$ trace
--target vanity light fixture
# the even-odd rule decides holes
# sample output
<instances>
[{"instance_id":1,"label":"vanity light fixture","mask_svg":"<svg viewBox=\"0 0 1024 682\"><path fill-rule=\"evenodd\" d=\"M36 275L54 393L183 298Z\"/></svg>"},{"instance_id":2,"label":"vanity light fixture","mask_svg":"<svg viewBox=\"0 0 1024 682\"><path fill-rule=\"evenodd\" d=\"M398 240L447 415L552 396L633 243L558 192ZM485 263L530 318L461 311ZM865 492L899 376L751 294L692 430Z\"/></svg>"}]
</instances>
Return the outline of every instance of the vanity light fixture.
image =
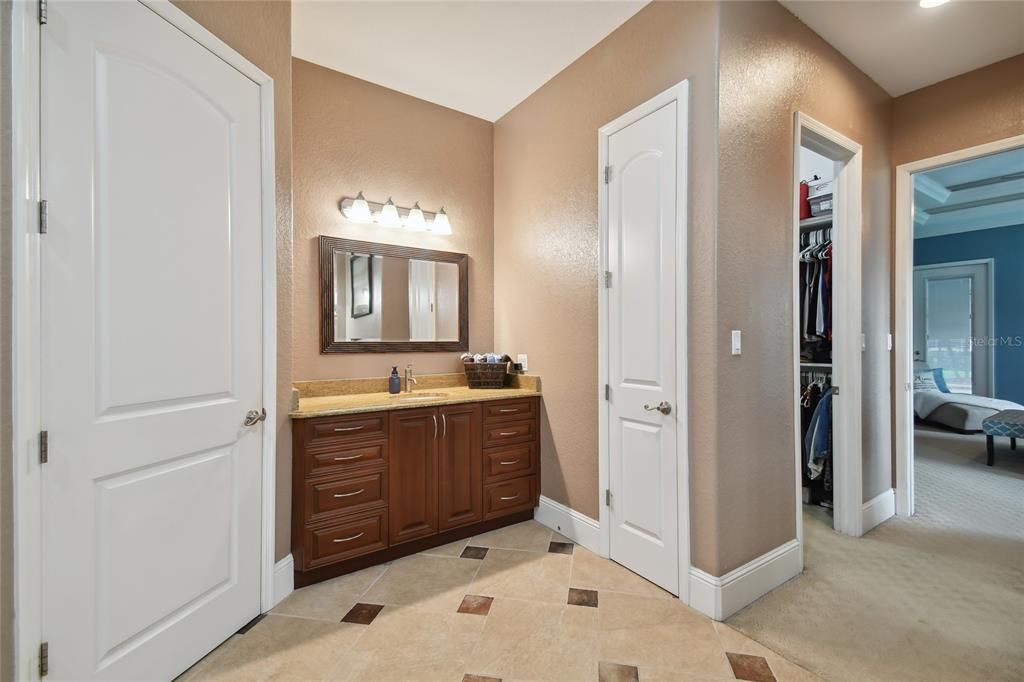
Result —
<instances>
[{"instance_id":1,"label":"vanity light fixture","mask_svg":"<svg viewBox=\"0 0 1024 682\"><path fill-rule=\"evenodd\" d=\"M417 201L412 209L410 209L404 223L407 228L414 231L423 231L427 229L427 224L425 220L424 214Z\"/></svg>"},{"instance_id":2,"label":"vanity light fixture","mask_svg":"<svg viewBox=\"0 0 1024 682\"><path fill-rule=\"evenodd\" d=\"M440 235L451 235L452 233L451 227L445 209L442 207L439 212L435 215L432 223L430 229L432 233Z\"/></svg>"},{"instance_id":3,"label":"vanity light fixture","mask_svg":"<svg viewBox=\"0 0 1024 682\"><path fill-rule=\"evenodd\" d=\"M422 210L417 201L411 209L397 206L391 197L384 204L368 201L361 191L354 197L344 197L338 206L345 218L353 222L368 223L375 223L385 227L403 228L412 231L423 231L438 235L451 235L452 231L448 216L444 208L436 213Z\"/></svg>"},{"instance_id":4,"label":"vanity light fixture","mask_svg":"<svg viewBox=\"0 0 1024 682\"><path fill-rule=\"evenodd\" d=\"M402 222L396 206L390 196L388 201L383 205L377 218L377 222L386 227L397 227L401 226Z\"/></svg>"}]
</instances>

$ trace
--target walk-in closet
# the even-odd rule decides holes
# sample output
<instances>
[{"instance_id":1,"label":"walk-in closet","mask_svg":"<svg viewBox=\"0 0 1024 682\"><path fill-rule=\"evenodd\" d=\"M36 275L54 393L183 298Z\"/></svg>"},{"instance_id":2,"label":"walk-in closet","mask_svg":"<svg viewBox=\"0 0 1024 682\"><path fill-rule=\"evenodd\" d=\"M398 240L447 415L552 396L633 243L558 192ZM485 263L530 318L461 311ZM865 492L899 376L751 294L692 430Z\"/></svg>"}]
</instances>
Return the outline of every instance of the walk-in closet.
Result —
<instances>
[{"instance_id":1,"label":"walk-in closet","mask_svg":"<svg viewBox=\"0 0 1024 682\"><path fill-rule=\"evenodd\" d=\"M837 283L833 263L835 226L833 220L836 197L835 186L836 162L806 147L801 147L799 171L799 239L796 244L798 275L797 279L799 367L799 410L797 416L800 424L802 501L809 515L831 526L833 517L835 470L833 463L833 362L833 290Z\"/></svg>"}]
</instances>

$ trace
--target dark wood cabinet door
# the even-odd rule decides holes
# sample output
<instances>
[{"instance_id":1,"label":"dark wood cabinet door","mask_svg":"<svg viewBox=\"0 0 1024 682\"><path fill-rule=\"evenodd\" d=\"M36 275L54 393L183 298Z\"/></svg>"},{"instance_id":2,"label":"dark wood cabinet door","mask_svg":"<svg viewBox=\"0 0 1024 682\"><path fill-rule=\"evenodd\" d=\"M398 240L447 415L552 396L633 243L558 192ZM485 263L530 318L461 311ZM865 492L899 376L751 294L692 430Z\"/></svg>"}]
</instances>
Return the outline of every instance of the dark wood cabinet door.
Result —
<instances>
[{"instance_id":1,"label":"dark wood cabinet door","mask_svg":"<svg viewBox=\"0 0 1024 682\"><path fill-rule=\"evenodd\" d=\"M441 423L441 435L439 439L439 522L441 531L480 521L482 517L481 408L478 404L450 406L439 408Z\"/></svg>"},{"instance_id":2,"label":"dark wood cabinet door","mask_svg":"<svg viewBox=\"0 0 1024 682\"><path fill-rule=\"evenodd\" d=\"M389 459L389 541L393 545L438 533L438 497L437 492L438 470L438 444L441 433L441 421L435 408L424 409L396 410L390 418Z\"/></svg>"}]
</instances>

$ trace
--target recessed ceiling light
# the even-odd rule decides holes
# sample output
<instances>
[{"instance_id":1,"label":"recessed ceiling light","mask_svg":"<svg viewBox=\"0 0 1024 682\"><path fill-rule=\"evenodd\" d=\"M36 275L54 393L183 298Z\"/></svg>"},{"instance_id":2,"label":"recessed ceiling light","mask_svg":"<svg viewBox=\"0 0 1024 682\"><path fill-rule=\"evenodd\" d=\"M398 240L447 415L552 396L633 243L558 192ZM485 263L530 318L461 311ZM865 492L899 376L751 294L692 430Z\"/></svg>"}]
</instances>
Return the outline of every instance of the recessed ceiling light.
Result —
<instances>
[{"instance_id":1,"label":"recessed ceiling light","mask_svg":"<svg viewBox=\"0 0 1024 682\"><path fill-rule=\"evenodd\" d=\"M940 6L950 1L948 0L920 0L919 5L923 8L932 8Z\"/></svg>"}]
</instances>

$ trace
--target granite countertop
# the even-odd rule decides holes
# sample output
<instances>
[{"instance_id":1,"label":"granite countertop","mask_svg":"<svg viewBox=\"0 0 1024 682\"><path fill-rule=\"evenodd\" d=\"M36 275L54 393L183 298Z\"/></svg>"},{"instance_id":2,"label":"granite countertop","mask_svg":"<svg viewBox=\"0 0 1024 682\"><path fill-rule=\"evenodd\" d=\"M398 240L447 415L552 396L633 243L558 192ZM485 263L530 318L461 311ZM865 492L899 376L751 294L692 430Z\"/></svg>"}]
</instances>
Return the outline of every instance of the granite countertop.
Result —
<instances>
[{"instance_id":1,"label":"granite countertop","mask_svg":"<svg viewBox=\"0 0 1024 682\"><path fill-rule=\"evenodd\" d=\"M449 381L428 381L424 388L417 387L411 394L405 392L395 395L384 392L348 392L348 386L338 386L339 392L333 395L309 395L305 387L297 392L297 406L290 413L290 417L296 419L363 413L387 410L410 409L476 402L532 397L541 396L539 380L533 381L516 381L513 387L498 389L476 389L463 385L439 385ZM302 392L307 392L307 396L303 397Z\"/></svg>"},{"instance_id":2,"label":"granite countertop","mask_svg":"<svg viewBox=\"0 0 1024 682\"><path fill-rule=\"evenodd\" d=\"M539 396L540 392L535 390L519 388L487 389L473 389L462 386L437 389L428 389L395 395L387 393L372 393L305 398L300 398L298 409L291 412L290 416L297 419L370 412L384 410L408 409L465 403ZM416 398L417 394L438 394L437 397Z\"/></svg>"}]
</instances>

